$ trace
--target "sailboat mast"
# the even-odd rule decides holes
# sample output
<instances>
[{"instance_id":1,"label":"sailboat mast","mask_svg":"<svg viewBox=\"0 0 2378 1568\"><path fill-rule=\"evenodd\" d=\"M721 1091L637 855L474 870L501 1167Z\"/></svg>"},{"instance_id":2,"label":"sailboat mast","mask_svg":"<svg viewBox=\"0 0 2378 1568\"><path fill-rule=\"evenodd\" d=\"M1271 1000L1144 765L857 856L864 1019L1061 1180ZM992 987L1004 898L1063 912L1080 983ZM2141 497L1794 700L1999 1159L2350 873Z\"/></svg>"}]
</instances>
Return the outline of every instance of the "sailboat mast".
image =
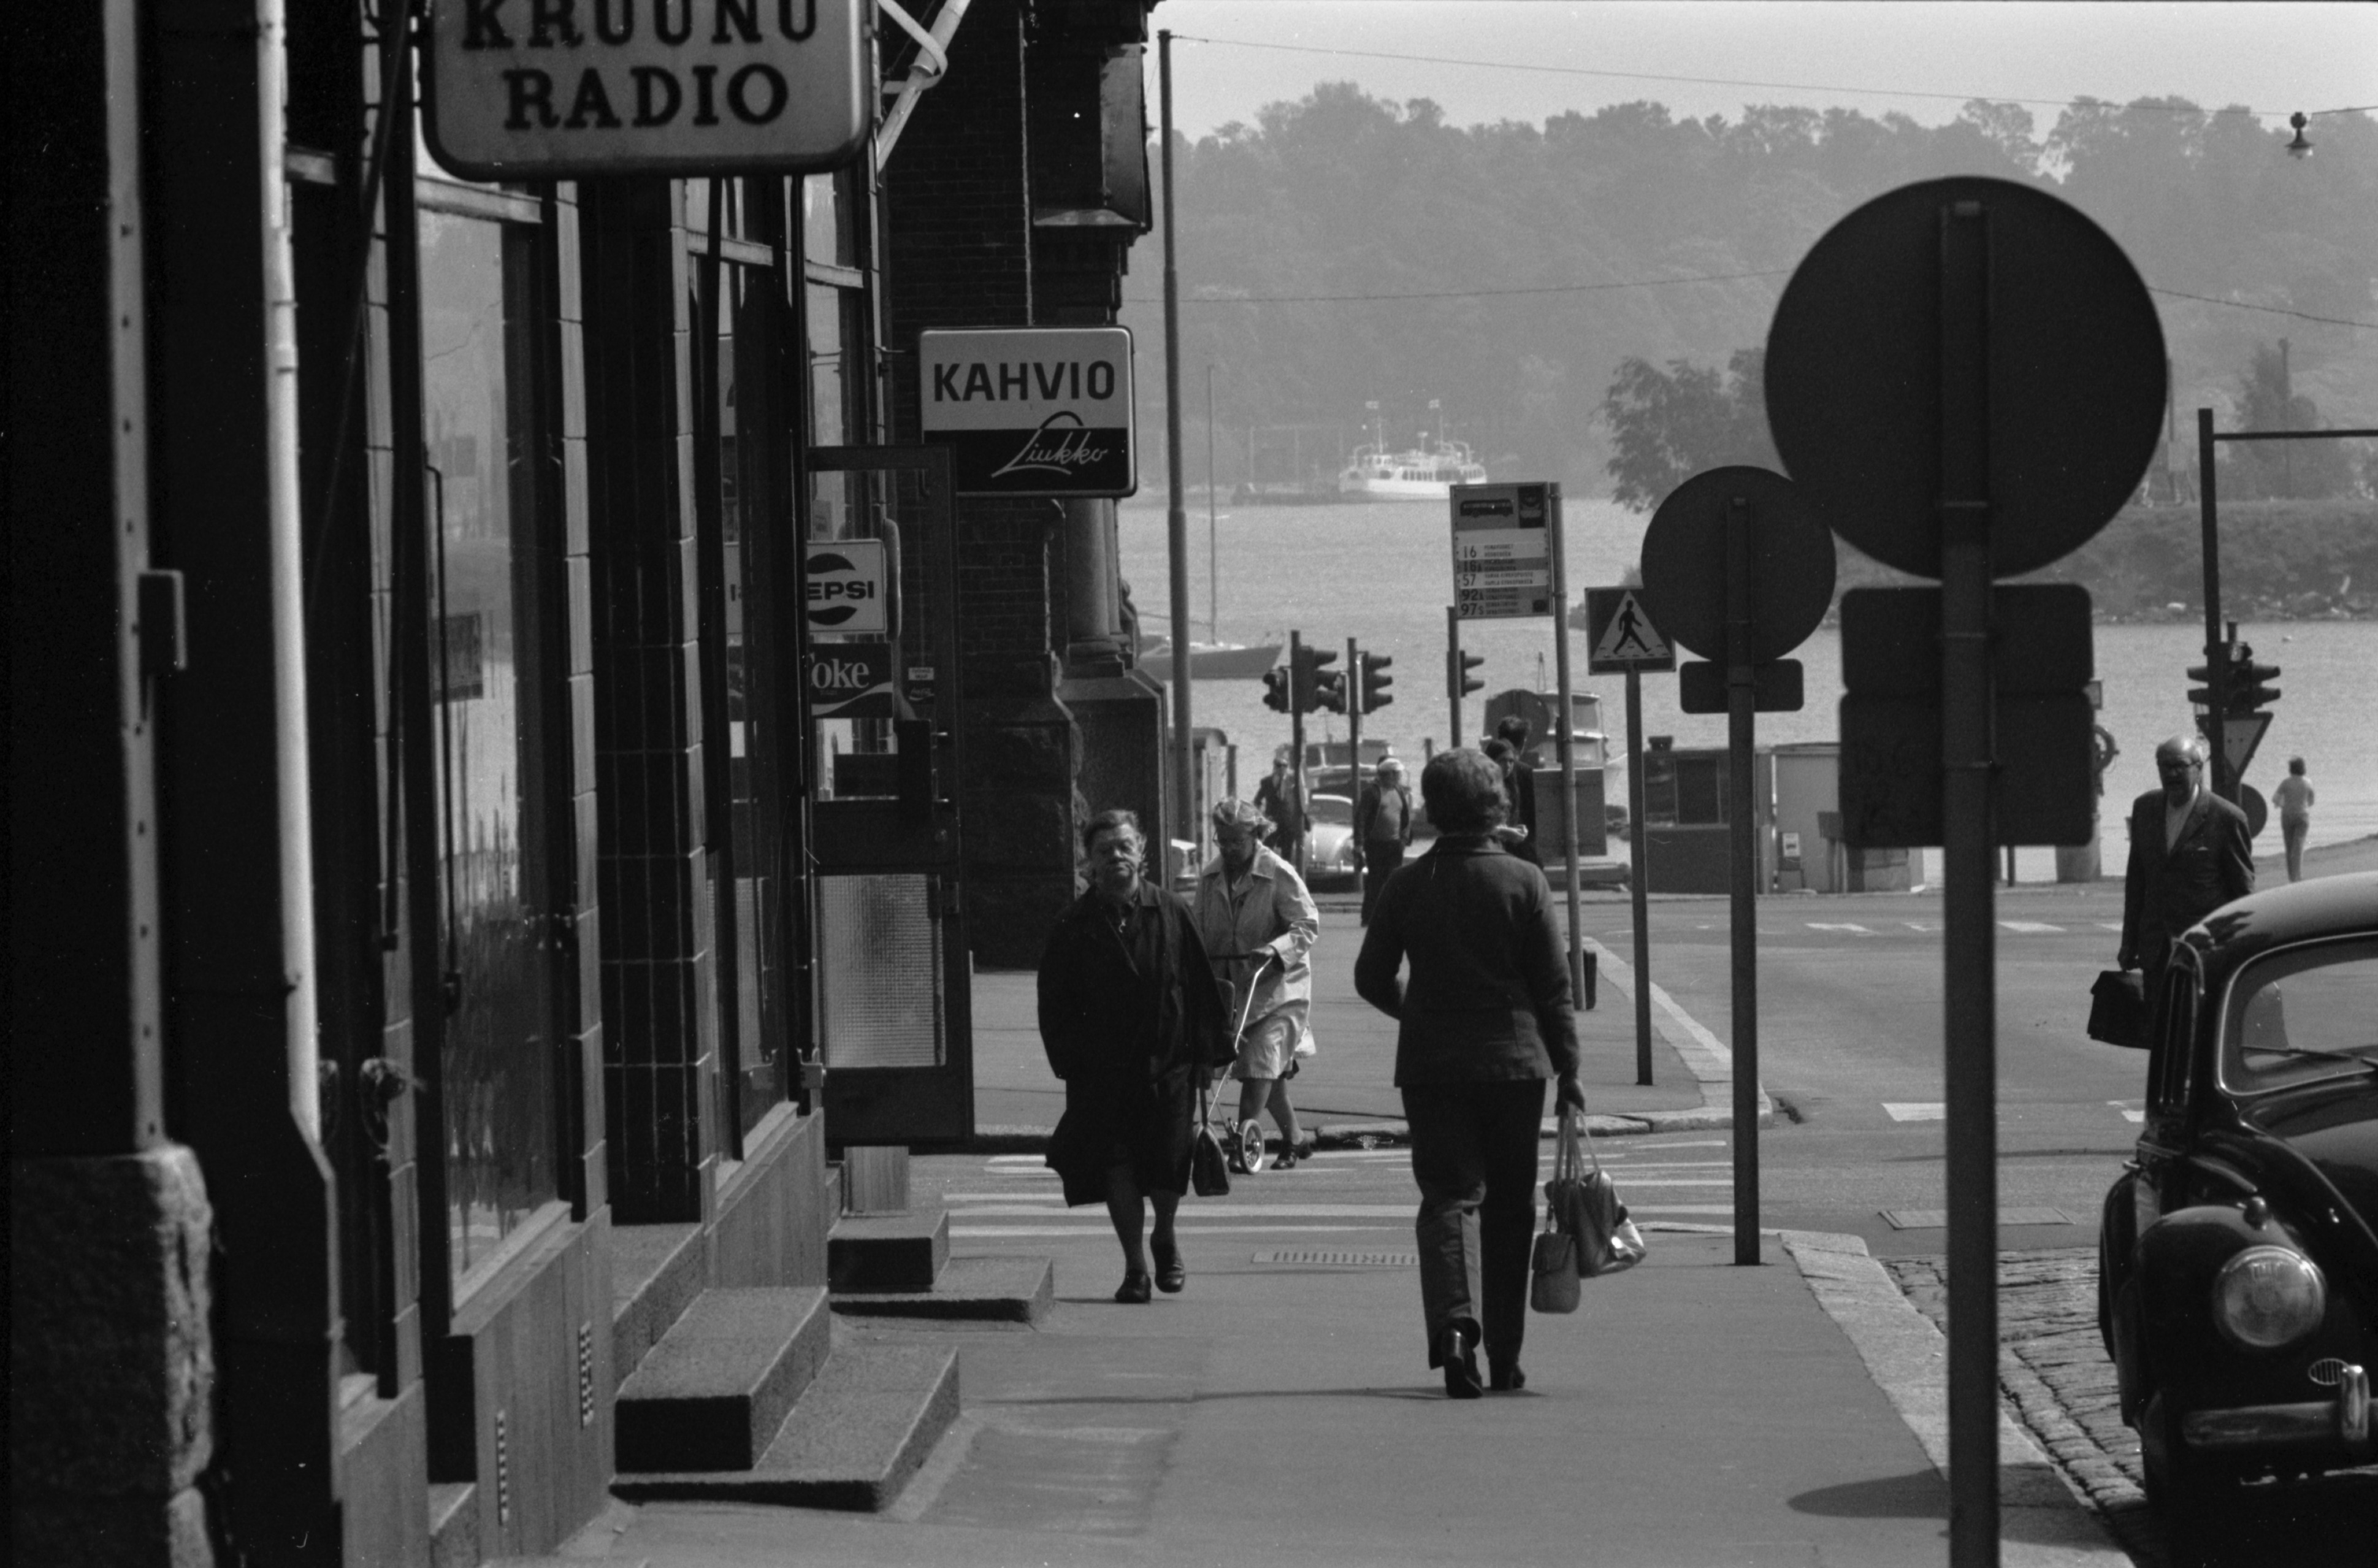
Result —
<instances>
[{"instance_id":1,"label":"sailboat mast","mask_svg":"<svg viewBox=\"0 0 2378 1568\"><path fill-rule=\"evenodd\" d=\"M1218 563L1214 461L1215 429L1213 389L1213 365L1207 365L1207 481L1209 554L1208 641L1219 643L1218 624Z\"/></svg>"}]
</instances>

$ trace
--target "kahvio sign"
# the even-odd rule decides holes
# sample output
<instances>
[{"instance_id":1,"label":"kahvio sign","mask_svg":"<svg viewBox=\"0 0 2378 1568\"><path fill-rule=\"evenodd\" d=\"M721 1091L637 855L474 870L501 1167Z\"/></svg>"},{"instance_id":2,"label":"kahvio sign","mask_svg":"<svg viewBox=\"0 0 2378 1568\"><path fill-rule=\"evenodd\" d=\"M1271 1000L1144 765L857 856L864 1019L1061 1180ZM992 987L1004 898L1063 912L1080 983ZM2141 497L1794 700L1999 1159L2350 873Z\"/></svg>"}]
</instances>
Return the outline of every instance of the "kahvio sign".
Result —
<instances>
[{"instance_id":1,"label":"kahvio sign","mask_svg":"<svg viewBox=\"0 0 2378 1568\"><path fill-rule=\"evenodd\" d=\"M1136 491L1132 338L1124 327L926 330L920 336L920 425L925 441L952 448L954 488L958 494L1087 497L1123 497Z\"/></svg>"},{"instance_id":2,"label":"kahvio sign","mask_svg":"<svg viewBox=\"0 0 2378 1568\"><path fill-rule=\"evenodd\" d=\"M434 0L426 127L438 161L460 175L484 180L546 178L637 172L688 175L828 167L847 161L866 135L860 0Z\"/></svg>"}]
</instances>

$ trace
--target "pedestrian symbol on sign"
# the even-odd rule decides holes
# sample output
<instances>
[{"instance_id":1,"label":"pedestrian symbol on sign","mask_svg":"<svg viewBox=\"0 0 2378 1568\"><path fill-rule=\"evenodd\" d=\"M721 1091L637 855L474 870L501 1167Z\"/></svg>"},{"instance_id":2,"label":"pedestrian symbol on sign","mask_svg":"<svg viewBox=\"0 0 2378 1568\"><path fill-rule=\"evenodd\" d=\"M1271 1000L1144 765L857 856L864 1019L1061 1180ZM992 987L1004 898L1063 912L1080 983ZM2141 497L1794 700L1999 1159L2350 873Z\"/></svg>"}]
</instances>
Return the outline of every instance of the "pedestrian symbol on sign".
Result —
<instances>
[{"instance_id":1,"label":"pedestrian symbol on sign","mask_svg":"<svg viewBox=\"0 0 2378 1568\"><path fill-rule=\"evenodd\" d=\"M1629 669L1673 669L1675 650L1653 625L1634 590L1625 588L1587 590L1588 629L1591 640L1589 669L1595 673L1622 673Z\"/></svg>"}]
</instances>

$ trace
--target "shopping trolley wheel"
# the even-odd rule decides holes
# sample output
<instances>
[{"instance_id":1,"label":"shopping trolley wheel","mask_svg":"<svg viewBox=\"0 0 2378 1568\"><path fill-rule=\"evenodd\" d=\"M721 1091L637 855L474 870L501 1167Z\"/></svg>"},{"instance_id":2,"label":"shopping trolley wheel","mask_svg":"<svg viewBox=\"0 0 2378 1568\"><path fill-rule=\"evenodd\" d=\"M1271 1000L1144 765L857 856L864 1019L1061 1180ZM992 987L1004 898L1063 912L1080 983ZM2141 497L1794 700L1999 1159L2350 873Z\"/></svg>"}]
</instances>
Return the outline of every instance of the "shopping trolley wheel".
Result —
<instances>
[{"instance_id":1,"label":"shopping trolley wheel","mask_svg":"<svg viewBox=\"0 0 2378 1568\"><path fill-rule=\"evenodd\" d=\"M1259 1123L1250 1119L1240 1125L1234 1140L1235 1149L1240 1168L1248 1173L1259 1172L1265 1167L1267 1157L1266 1143Z\"/></svg>"}]
</instances>

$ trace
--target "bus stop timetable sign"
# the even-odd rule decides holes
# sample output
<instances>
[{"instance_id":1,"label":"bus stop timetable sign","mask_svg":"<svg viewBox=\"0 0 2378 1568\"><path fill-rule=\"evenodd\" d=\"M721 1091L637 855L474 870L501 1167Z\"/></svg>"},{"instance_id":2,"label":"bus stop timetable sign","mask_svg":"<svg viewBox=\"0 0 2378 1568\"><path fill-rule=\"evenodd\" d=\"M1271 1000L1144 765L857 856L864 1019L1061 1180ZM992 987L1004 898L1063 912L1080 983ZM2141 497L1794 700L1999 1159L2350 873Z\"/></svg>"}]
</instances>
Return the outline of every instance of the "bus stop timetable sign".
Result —
<instances>
[{"instance_id":1,"label":"bus stop timetable sign","mask_svg":"<svg viewBox=\"0 0 2378 1568\"><path fill-rule=\"evenodd\" d=\"M859 0L437 0L432 11L426 131L438 162L456 174L478 180L519 180L640 173L688 175L827 168L847 161L867 134Z\"/></svg>"},{"instance_id":2,"label":"bus stop timetable sign","mask_svg":"<svg viewBox=\"0 0 2378 1568\"><path fill-rule=\"evenodd\" d=\"M1551 545L1560 497L1556 484L1456 485L1450 487L1453 583L1456 612L1460 619L1530 617L1553 614Z\"/></svg>"}]
</instances>

